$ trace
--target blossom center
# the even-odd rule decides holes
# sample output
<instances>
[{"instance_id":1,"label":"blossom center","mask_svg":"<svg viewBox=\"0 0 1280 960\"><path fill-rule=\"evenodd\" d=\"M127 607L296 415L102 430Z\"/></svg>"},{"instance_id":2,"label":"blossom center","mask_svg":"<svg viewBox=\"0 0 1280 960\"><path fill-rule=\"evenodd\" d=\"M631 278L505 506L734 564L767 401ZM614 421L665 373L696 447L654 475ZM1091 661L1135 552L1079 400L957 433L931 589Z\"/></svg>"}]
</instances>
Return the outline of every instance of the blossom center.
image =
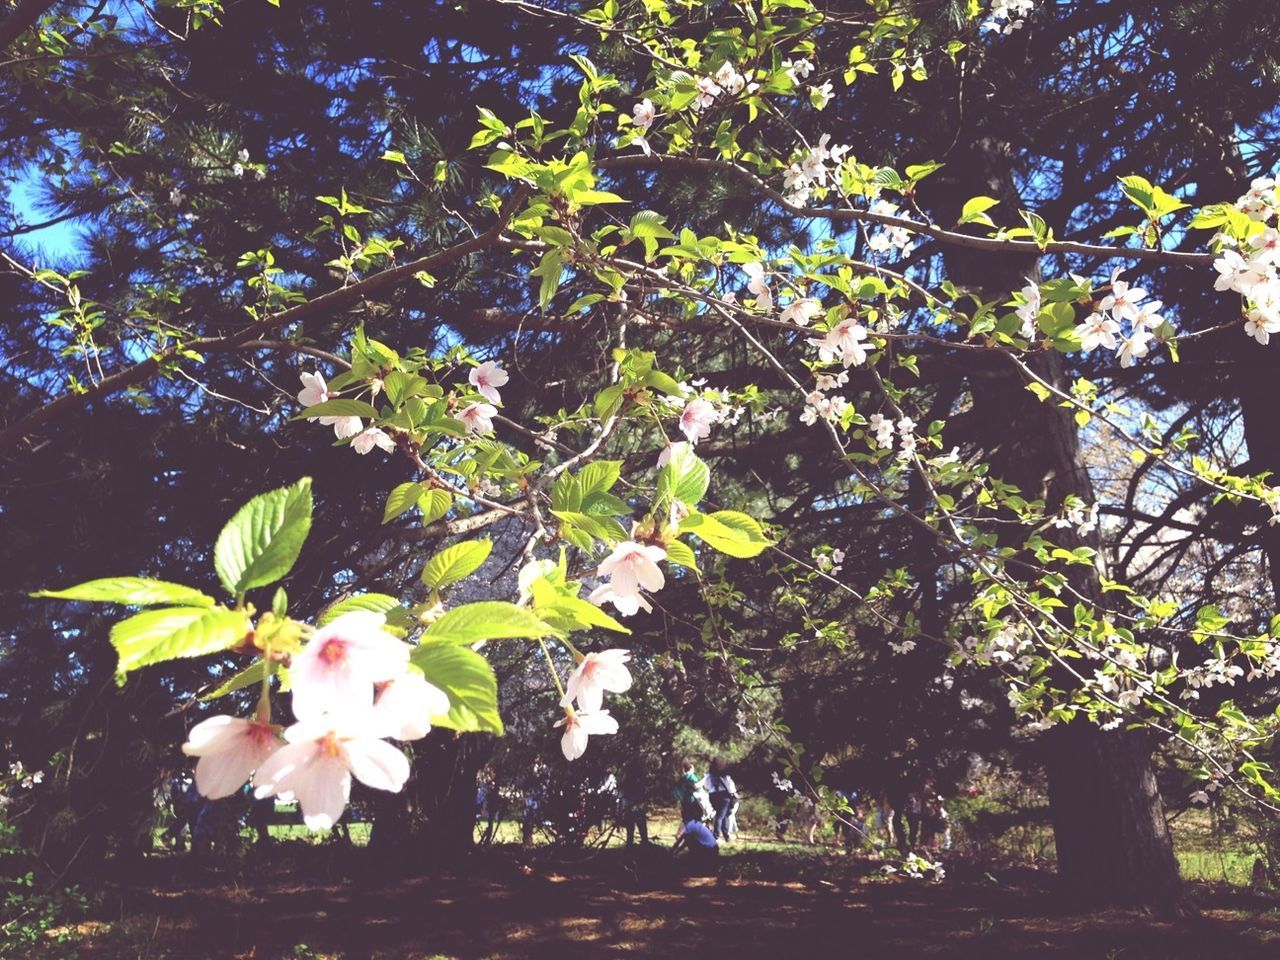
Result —
<instances>
[{"instance_id":1,"label":"blossom center","mask_svg":"<svg viewBox=\"0 0 1280 960\"><path fill-rule=\"evenodd\" d=\"M334 638L326 641L320 650L318 656L321 661L328 665L335 665L346 660L348 644L343 640Z\"/></svg>"}]
</instances>

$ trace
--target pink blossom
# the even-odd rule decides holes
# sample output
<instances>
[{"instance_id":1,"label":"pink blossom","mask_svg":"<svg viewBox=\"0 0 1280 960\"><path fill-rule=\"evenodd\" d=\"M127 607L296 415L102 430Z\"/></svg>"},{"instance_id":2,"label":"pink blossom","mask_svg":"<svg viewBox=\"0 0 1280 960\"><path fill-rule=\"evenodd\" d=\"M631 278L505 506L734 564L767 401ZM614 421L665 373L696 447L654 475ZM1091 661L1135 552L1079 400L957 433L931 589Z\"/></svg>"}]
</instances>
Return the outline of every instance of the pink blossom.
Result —
<instances>
[{"instance_id":1,"label":"pink blossom","mask_svg":"<svg viewBox=\"0 0 1280 960\"><path fill-rule=\"evenodd\" d=\"M374 789L398 792L409 776L410 764L403 752L378 737L376 721L368 710L362 714L329 715L294 724L284 732L286 743L258 768L254 778L255 794L259 799L274 795L292 794L301 807L305 824L311 829L326 829L333 826L343 814L349 797L352 775Z\"/></svg>"},{"instance_id":2,"label":"pink blossom","mask_svg":"<svg viewBox=\"0 0 1280 960\"><path fill-rule=\"evenodd\" d=\"M471 385L475 387L482 396L492 404L501 404L500 396L498 388L506 385L509 380L509 376L495 361L488 361L471 370L468 378Z\"/></svg>"},{"instance_id":3,"label":"pink blossom","mask_svg":"<svg viewBox=\"0 0 1280 960\"><path fill-rule=\"evenodd\" d=\"M257 720L218 715L203 721L192 728L182 749L185 755L198 757L195 775L197 790L210 800L234 795L258 767L282 746L278 736L279 727Z\"/></svg>"},{"instance_id":4,"label":"pink blossom","mask_svg":"<svg viewBox=\"0 0 1280 960\"><path fill-rule=\"evenodd\" d=\"M1089 315L1084 322L1078 325L1074 332L1081 341L1083 352L1087 354L1100 345L1113 350L1117 347L1116 336L1120 331L1120 325L1108 316L1104 314L1095 312Z\"/></svg>"},{"instance_id":5,"label":"pink blossom","mask_svg":"<svg viewBox=\"0 0 1280 960\"><path fill-rule=\"evenodd\" d=\"M655 106L650 99L645 98L633 106L633 124L640 132L647 132L656 118Z\"/></svg>"},{"instance_id":6,"label":"pink blossom","mask_svg":"<svg viewBox=\"0 0 1280 960\"><path fill-rule=\"evenodd\" d=\"M463 423L469 433L480 435L488 435L493 433L493 427L492 418L497 415L497 409L488 403L477 403L467 407L459 414L459 418Z\"/></svg>"},{"instance_id":7,"label":"pink blossom","mask_svg":"<svg viewBox=\"0 0 1280 960\"><path fill-rule=\"evenodd\" d=\"M688 402L681 415L679 423L679 428L685 435L691 445L697 444L698 440L706 438L710 433L711 426L719 418L714 405L701 398L694 398Z\"/></svg>"},{"instance_id":8,"label":"pink blossom","mask_svg":"<svg viewBox=\"0 0 1280 960\"><path fill-rule=\"evenodd\" d=\"M596 603L611 602L623 616L634 615L642 606L647 610L652 610L641 594L641 588L651 591L661 590L665 583L664 575L656 563L666 558L666 551L661 547L628 541L617 545L609 557L600 564L596 575L610 578L610 584L594 590L588 599Z\"/></svg>"},{"instance_id":9,"label":"pink blossom","mask_svg":"<svg viewBox=\"0 0 1280 960\"><path fill-rule=\"evenodd\" d=\"M317 372L310 373L304 372L299 375L304 388L297 394L297 400L304 408L317 405L330 399L326 382L323 376ZM308 418L313 421L319 418Z\"/></svg>"},{"instance_id":10,"label":"pink blossom","mask_svg":"<svg viewBox=\"0 0 1280 960\"><path fill-rule=\"evenodd\" d=\"M369 427L354 437L351 444L356 453L366 455L376 446L387 452L394 452L396 448L395 442L390 436L380 429L375 427Z\"/></svg>"},{"instance_id":11,"label":"pink blossom","mask_svg":"<svg viewBox=\"0 0 1280 960\"><path fill-rule=\"evenodd\" d=\"M562 751L567 760L573 761L582 756L586 749L590 735L615 734L618 730L618 722L605 711L570 711L555 726L564 726L565 730L561 742Z\"/></svg>"},{"instance_id":12,"label":"pink blossom","mask_svg":"<svg viewBox=\"0 0 1280 960\"><path fill-rule=\"evenodd\" d=\"M294 714L300 720L309 720L321 714L367 708L373 703L374 684L389 681L404 674L410 647L382 629L386 619L382 615L359 611L345 614L315 633L302 652L293 657L290 669Z\"/></svg>"},{"instance_id":13,"label":"pink blossom","mask_svg":"<svg viewBox=\"0 0 1280 960\"><path fill-rule=\"evenodd\" d=\"M596 653L588 653L570 675L560 705L564 708L576 699L579 710L593 712L601 710L604 692L623 693L632 686L632 677L625 664L630 660L629 651L621 649L609 649Z\"/></svg>"},{"instance_id":14,"label":"pink blossom","mask_svg":"<svg viewBox=\"0 0 1280 960\"><path fill-rule=\"evenodd\" d=\"M852 365L860 365L866 361L868 353L866 342L868 334L866 328L854 318L850 317L841 321L824 336L820 338L808 338L807 342L818 350L820 360L827 364L838 358L846 368Z\"/></svg>"},{"instance_id":15,"label":"pink blossom","mask_svg":"<svg viewBox=\"0 0 1280 960\"><path fill-rule=\"evenodd\" d=\"M385 731L385 735L404 742L422 738L431 729L430 718L446 715L451 710L448 695L427 681L421 674L413 671L407 671L389 681L378 685L373 710L379 728Z\"/></svg>"},{"instance_id":16,"label":"pink blossom","mask_svg":"<svg viewBox=\"0 0 1280 960\"><path fill-rule=\"evenodd\" d=\"M780 318L783 322L792 323L802 326L806 326L818 315L822 313L822 306L818 301L812 298L803 298L792 301L781 313Z\"/></svg>"},{"instance_id":17,"label":"pink blossom","mask_svg":"<svg viewBox=\"0 0 1280 960\"><path fill-rule=\"evenodd\" d=\"M321 423L325 425L332 425L337 439L343 439L354 437L362 431L363 425L361 418L354 416L319 417Z\"/></svg>"}]
</instances>

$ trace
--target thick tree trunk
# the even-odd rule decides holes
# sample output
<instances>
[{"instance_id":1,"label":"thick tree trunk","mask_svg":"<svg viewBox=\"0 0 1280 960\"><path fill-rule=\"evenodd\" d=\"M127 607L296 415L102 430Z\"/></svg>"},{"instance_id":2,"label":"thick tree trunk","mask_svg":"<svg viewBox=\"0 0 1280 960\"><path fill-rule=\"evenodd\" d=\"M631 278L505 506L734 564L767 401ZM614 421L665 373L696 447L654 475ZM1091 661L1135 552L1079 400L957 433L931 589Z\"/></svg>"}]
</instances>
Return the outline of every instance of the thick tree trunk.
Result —
<instances>
[{"instance_id":1,"label":"thick tree trunk","mask_svg":"<svg viewBox=\"0 0 1280 960\"><path fill-rule=\"evenodd\" d=\"M493 751L493 738L485 735L471 734L460 735L438 728L415 745L413 772L404 790L398 794L379 794L373 798L374 815L368 848L380 864L407 869L424 865L457 862L469 853L474 843L477 775Z\"/></svg>"},{"instance_id":2,"label":"thick tree trunk","mask_svg":"<svg viewBox=\"0 0 1280 960\"><path fill-rule=\"evenodd\" d=\"M1050 732L1043 740L1060 881L1064 895L1076 906L1137 905L1168 913L1181 909L1181 882L1152 768L1150 744L1142 733L1102 730L1082 718ZM1073 413L1053 402L1043 403L1027 390L1024 375L1001 355L971 367L972 439L984 452L995 477L1017 485L1027 499L1044 499L1049 510L1058 508L1067 494L1074 494L1090 505L1096 498L1082 459ZM970 145L951 157L933 204L940 222L955 222L963 199L980 193L997 197L1014 209L1021 207L1010 170L1008 150L999 138L975 136ZM945 252L948 277L958 284L983 289L988 298L1016 290L1037 273L1036 263L1022 258L996 257L958 249ZM1027 362L1039 377L1062 388L1068 381L1063 355L1047 350L1030 356ZM1074 568L1083 572L1073 586L1087 597L1100 594L1096 571ZM1075 531L1055 531L1056 538L1069 548L1089 541L1071 541Z\"/></svg>"},{"instance_id":3,"label":"thick tree trunk","mask_svg":"<svg viewBox=\"0 0 1280 960\"><path fill-rule=\"evenodd\" d=\"M1141 731L1104 731L1081 718L1048 732L1044 742L1059 875L1065 896L1074 906L1115 905L1147 907L1169 914L1182 910L1182 884L1151 763L1151 748Z\"/></svg>"}]
</instances>

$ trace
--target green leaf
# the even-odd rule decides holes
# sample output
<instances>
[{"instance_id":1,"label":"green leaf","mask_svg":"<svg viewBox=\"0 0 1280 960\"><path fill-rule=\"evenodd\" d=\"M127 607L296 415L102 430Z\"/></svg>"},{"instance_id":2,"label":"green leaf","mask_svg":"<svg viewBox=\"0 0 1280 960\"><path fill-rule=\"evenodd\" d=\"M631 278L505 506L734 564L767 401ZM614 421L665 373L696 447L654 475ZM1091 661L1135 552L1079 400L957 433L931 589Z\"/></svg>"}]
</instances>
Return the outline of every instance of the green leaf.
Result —
<instances>
[{"instance_id":1,"label":"green leaf","mask_svg":"<svg viewBox=\"0 0 1280 960\"><path fill-rule=\"evenodd\" d=\"M985 211L997 205L999 201L991 197L979 196L966 201L957 224L976 223L994 227L994 223Z\"/></svg>"},{"instance_id":2,"label":"green leaf","mask_svg":"<svg viewBox=\"0 0 1280 960\"><path fill-rule=\"evenodd\" d=\"M324 610L317 621L317 627L323 627L346 613L357 612L369 612L386 615L389 620L403 620L409 616L395 597L379 593L368 593L350 596L334 603Z\"/></svg>"},{"instance_id":3,"label":"green leaf","mask_svg":"<svg viewBox=\"0 0 1280 960\"><path fill-rule=\"evenodd\" d=\"M666 544L667 559L671 562L697 572L696 557L691 548L686 544L677 540Z\"/></svg>"},{"instance_id":4,"label":"green leaf","mask_svg":"<svg viewBox=\"0 0 1280 960\"><path fill-rule=\"evenodd\" d=\"M421 639L421 644L470 644L483 640L515 638L535 638L550 635L553 631L530 611L507 602L495 601L484 601L460 606L447 611L427 628Z\"/></svg>"},{"instance_id":5,"label":"green leaf","mask_svg":"<svg viewBox=\"0 0 1280 960\"><path fill-rule=\"evenodd\" d=\"M453 504L453 495L445 490L436 488L427 491L420 497L419 504L422 514L422 521L424 525L431 523L443 517Z\"/></svg>"},{"instance_id":6,"label":"green leaf","mask_svg":"<svg viewBox=\"0 0 1280 960\"><path fill-rule=\"evenodd\" d=\"M225 681L211 692L203 695L199 699L204 703L221 697L261 682L267 665L266 661L259 659L249 666L239 671ZM270 666L270 672L272 676L280 670L280 663L272 662Z\"/></svg>"},{"instance_id":7,"label":"green leaf","mask_svg":"<svg viewBox=\"0 0 1280 960\"><path fill-rule=\"evenodd\" d=\"M387 498L382 523L387 523L403 514L417 505L425 492L421 483L411 481L397 485L390 493Z\"/></svg>"},{"instance_id":8,"label":"green leaf","mask_svg":"<svg viewBox=\"0 0 1280 960\"><path fill-rule=\"evenodd\" d=\"M30 595L35 597L94 602L103 602L137 606L147 606L161 604L176 604L184 606L214 606L214 599L195 589L165 581L136 577L118 577L93 580L61 590L41 590Z\"/></svg>"},{"instance_id":9,"label":"green leaf","mask_svg":"<svg viewBox=\"0 0 1280 960\"><path fill-rule=\"evenodd\" d=\"M438 589L462 579L471 574L481 566L490 554L493 545L491 540L465 541L451 546L433 556L425 565L422 574L423 582L434 589Z\"/></svg>"},{"instance_id":10,"label":"green leaf","mask_svg":"<svg viewBox=\"0 0 1280 960\"><path fill-rule=\"evenodd\" d=\"M377 410L367 402L353 399L336 398L305 408L291 419L296 421L321 416L352 416L370 419L377 419L379 415Z\"/></svg>"},{"instance_id":11,"label":"green leaf","mask_svg":"<svg viewBox=\"0 0 1280 960\"><path fill-rule=\"evenodd\" d=\"M238 598L252 589L270 584L284 577L292 568L310 531L312 516L311 478L303 478L295 484L253 498L238 511L220 533L215 546L214 563L220 579L229 593Z\"/></svg>"},{"instance_id":12,"label":"green leaf","mask_svg":"<svg viewBox=\"0 0 1280 960\"><path fill-rule=\"evenodd\" d=\"M661 470L657 483L656 498L659 509L665 509L672 500L677 500L690 507L696 506L706 493L710 480L710 471L706 464L696 456L691 445L684 441L672 445L668 462Z\"/></svg>"},{"instance_id":13,"label":"green leaf","mask_svg":"<svg viewBox=\"0 0 1280 960\"><path fill-rule=\"evenodd\" d=\"M110 640L118 654L120 675L147 665L178 658L199 656L228 649L242 642L252 627L246 612L222 608L180 607L146 611L119 622L110 630Z\"/></svg>"},{"instance_id":14,"label":"green leaf","mask_svg":"<svg viewBox=\"0 0 1280 960\"><path fill-rule=\"evenodd\" d=\"M466 647L437 645L416 650L411 659L430 683L444 691L449 696L450 710L445 717L431 717L432 725L464 732L484 732L502 735L503 726L497 703L497 681L492 667L484 657Z\"/></svg>"},{"instance_id":15,"label":"green leaf","mask_svg":"<svg viewBox=\"0 0 1280 960\"><path fill-rule=\"evenodd\" d=\"M538 580L531 585L536 614L560 633L597 627L628 634L632 632L598 606L579 597L562 592L546 580Z\"/></svg>"},{"instance_id":16,"label":"green leaf","mask_svg":"<svg viewBox=\"0 0 1280 960\"><path fill-rule=\"evenodd\" d=\"M601 460L589 463L578 473L577 479L583 494L601 493L609 491L619 479L622 462Z\"/></svg>"},{"instance_id":17,"label":"green leaf","mask_svg":"<svg viewBox=\"0 0 1280 960\"><path fill-rule=\"evenodd\" d=\"M726 510L707 515L692 512L681 524L681 530L692 532L717 551L738 558L750 558L758 555L772 543L765 537L759 523L746 514Z\"/></svg>"}]
</instances>

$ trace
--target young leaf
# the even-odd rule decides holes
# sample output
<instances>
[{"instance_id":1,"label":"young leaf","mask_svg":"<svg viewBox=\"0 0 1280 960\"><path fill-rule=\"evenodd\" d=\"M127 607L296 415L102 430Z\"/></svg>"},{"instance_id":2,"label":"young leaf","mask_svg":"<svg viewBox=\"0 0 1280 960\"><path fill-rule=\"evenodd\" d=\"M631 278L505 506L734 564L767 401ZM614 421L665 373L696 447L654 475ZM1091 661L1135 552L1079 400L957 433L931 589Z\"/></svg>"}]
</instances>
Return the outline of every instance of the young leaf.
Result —
<instances>
[{"instance_id":1,"label":"young leaf","mask_svg":"<svg viewBox=\"0 0 1280 960\"><path fill-rule=\"evenodd\" d=\"M267 664L265 660L259 659L249 666L237 672L209 693L200 696L201 702L207 702L244 688L258 684L262 681ZM274 675L280 668L280 664L273 661L270 665L270 674Z\"/></svg>"},{"instance_id":2,"label":"young leaf","mask_svg":"<svg viewBox=\"0 0 1280 960\"><path fill-rule=\"evenodd\" d=\"M470 644L483 640L513 638L534 638L550 635L553 631L530 611L510 603L498 601L483 601L457 607L448 611L430 625L421 638L421 645L446 644Z\"/></svg>"},{"instance_id":3,"label":"young leaf","mask_svg":"<svg viewBox=\"0 0 1280 960\"><path fill-rule=\"evenodd\" d=\"M110 630L110 640L118 654L120 675L147 665L178 658L199 656L228 649L242 642L252 627L247 613L223 608L181 607L147 611L119 622Z\"/></svg>"},{"instance_id":4,"label":"young leaf","mask_svg":"<svg viewBox=\"0 0 1280 960\"><path fill-rule=\"evenodd\" d=\"M308 419L323 416L352 416L370 419L378 419L378 411L373 406L366 402L352 399L338 398L325 401L304 409L291 419L296 420Z\"/></svg>"},{"instance_id":5,"label":"young leaf","mask_svg":"<svg viewBox=\"0 0 1280 960\"><path fill-rule=\"evenodd\" d=\"M284 577L292 568L310 531L312 516L311 478L303 478L295 484L253 498L238 511L220 533L215 546L214 561L220 580L229 593L238 598L252 589L270 584Z\"/></svg>"},{"instance_id":6,"label":"young leaf","mask_svg":"<svg viewBox=\"0 0 1280 960\"><path fill-rule=\"evenodd\" d=\"M424 583L437 590L466 577L479 568L489 556L493 545L490 539L460 542L451 546L433 556L424 567L421 577Z\"/></svg>"},{"instance_id":7,"label":"young leaf","mask_svg":"<svg viewBox=\"0 0 1280 960\"><path fill-rule=\"evenodd\" d=\"M726 510L707 515L692 512L681 524L681 529L692 532L717 551L738 558L749 558L759 555L771 542L765 537L759 523L746 514Z\"/></svg>"},{"instance_id":8,"label":"young leaf","mask_svg":"<svg viewBox=\"0 0 1280 960\"><path fill-rule=\"evenodd\" d=\"M37 597L92 602L104 602L135 606L148 606L162 604L211 607L215 603L214 599L195 589L170 582L138 577L118 577L98 579L60 590L45 590L34 592L32 596Z\"/></svg>"},{"instance_id":9,"label":"young leaf","mask_svg":"<svg viewBox=\"0 0 1280 960\"><path fill-rule=\"evenodd\" d=\"M352 612L370 612L386 615L388 620L401 619L408 616L408 612L403 610L400 603L395 597L378 593L370 593L351 596L338 601L323 611L317 620L317 627L323 627L344 614Z\"/></svg>"},{"instance_id":10,"label":"young leaf","mask_svg":"<svg viewBox=\"0 0 1280 960\"><path fill-rule=\"evenodd\" d=\"M424 489L421 483L411 481L395 486L387 497L382 523L387 523L403 514L418 504L424 493Z\"/></svg>"},{"instance_id":11,"label":"young leaf","mask_svg":"<svg viewBox=\"0 0 1280 960\"><path fill-rule=\"evenodd\" d=\"M661 507L667 507L672 500L678 500L690 507L696 506L705 494L709 485L710 471L706 464L696 456L691 445L684 441L672 445L668 462L661 470L657 485L657 504Z\"/></svg>"},{"instance_id":12,"label":"young leaf","mask_svg":"<svg viewBox=\"0 0 1280 960\"><path fill-rule=\"evenodd\" d=\"M444 691L449 696L450 710L446 716L429 718L433 725L463 732L484 732L502 735L503 726L497 703L497 680L492 668L484 657L464 646L433 645L429 647L419 647L411 659L430 683Z\"/></svg>"}]
</instances>

